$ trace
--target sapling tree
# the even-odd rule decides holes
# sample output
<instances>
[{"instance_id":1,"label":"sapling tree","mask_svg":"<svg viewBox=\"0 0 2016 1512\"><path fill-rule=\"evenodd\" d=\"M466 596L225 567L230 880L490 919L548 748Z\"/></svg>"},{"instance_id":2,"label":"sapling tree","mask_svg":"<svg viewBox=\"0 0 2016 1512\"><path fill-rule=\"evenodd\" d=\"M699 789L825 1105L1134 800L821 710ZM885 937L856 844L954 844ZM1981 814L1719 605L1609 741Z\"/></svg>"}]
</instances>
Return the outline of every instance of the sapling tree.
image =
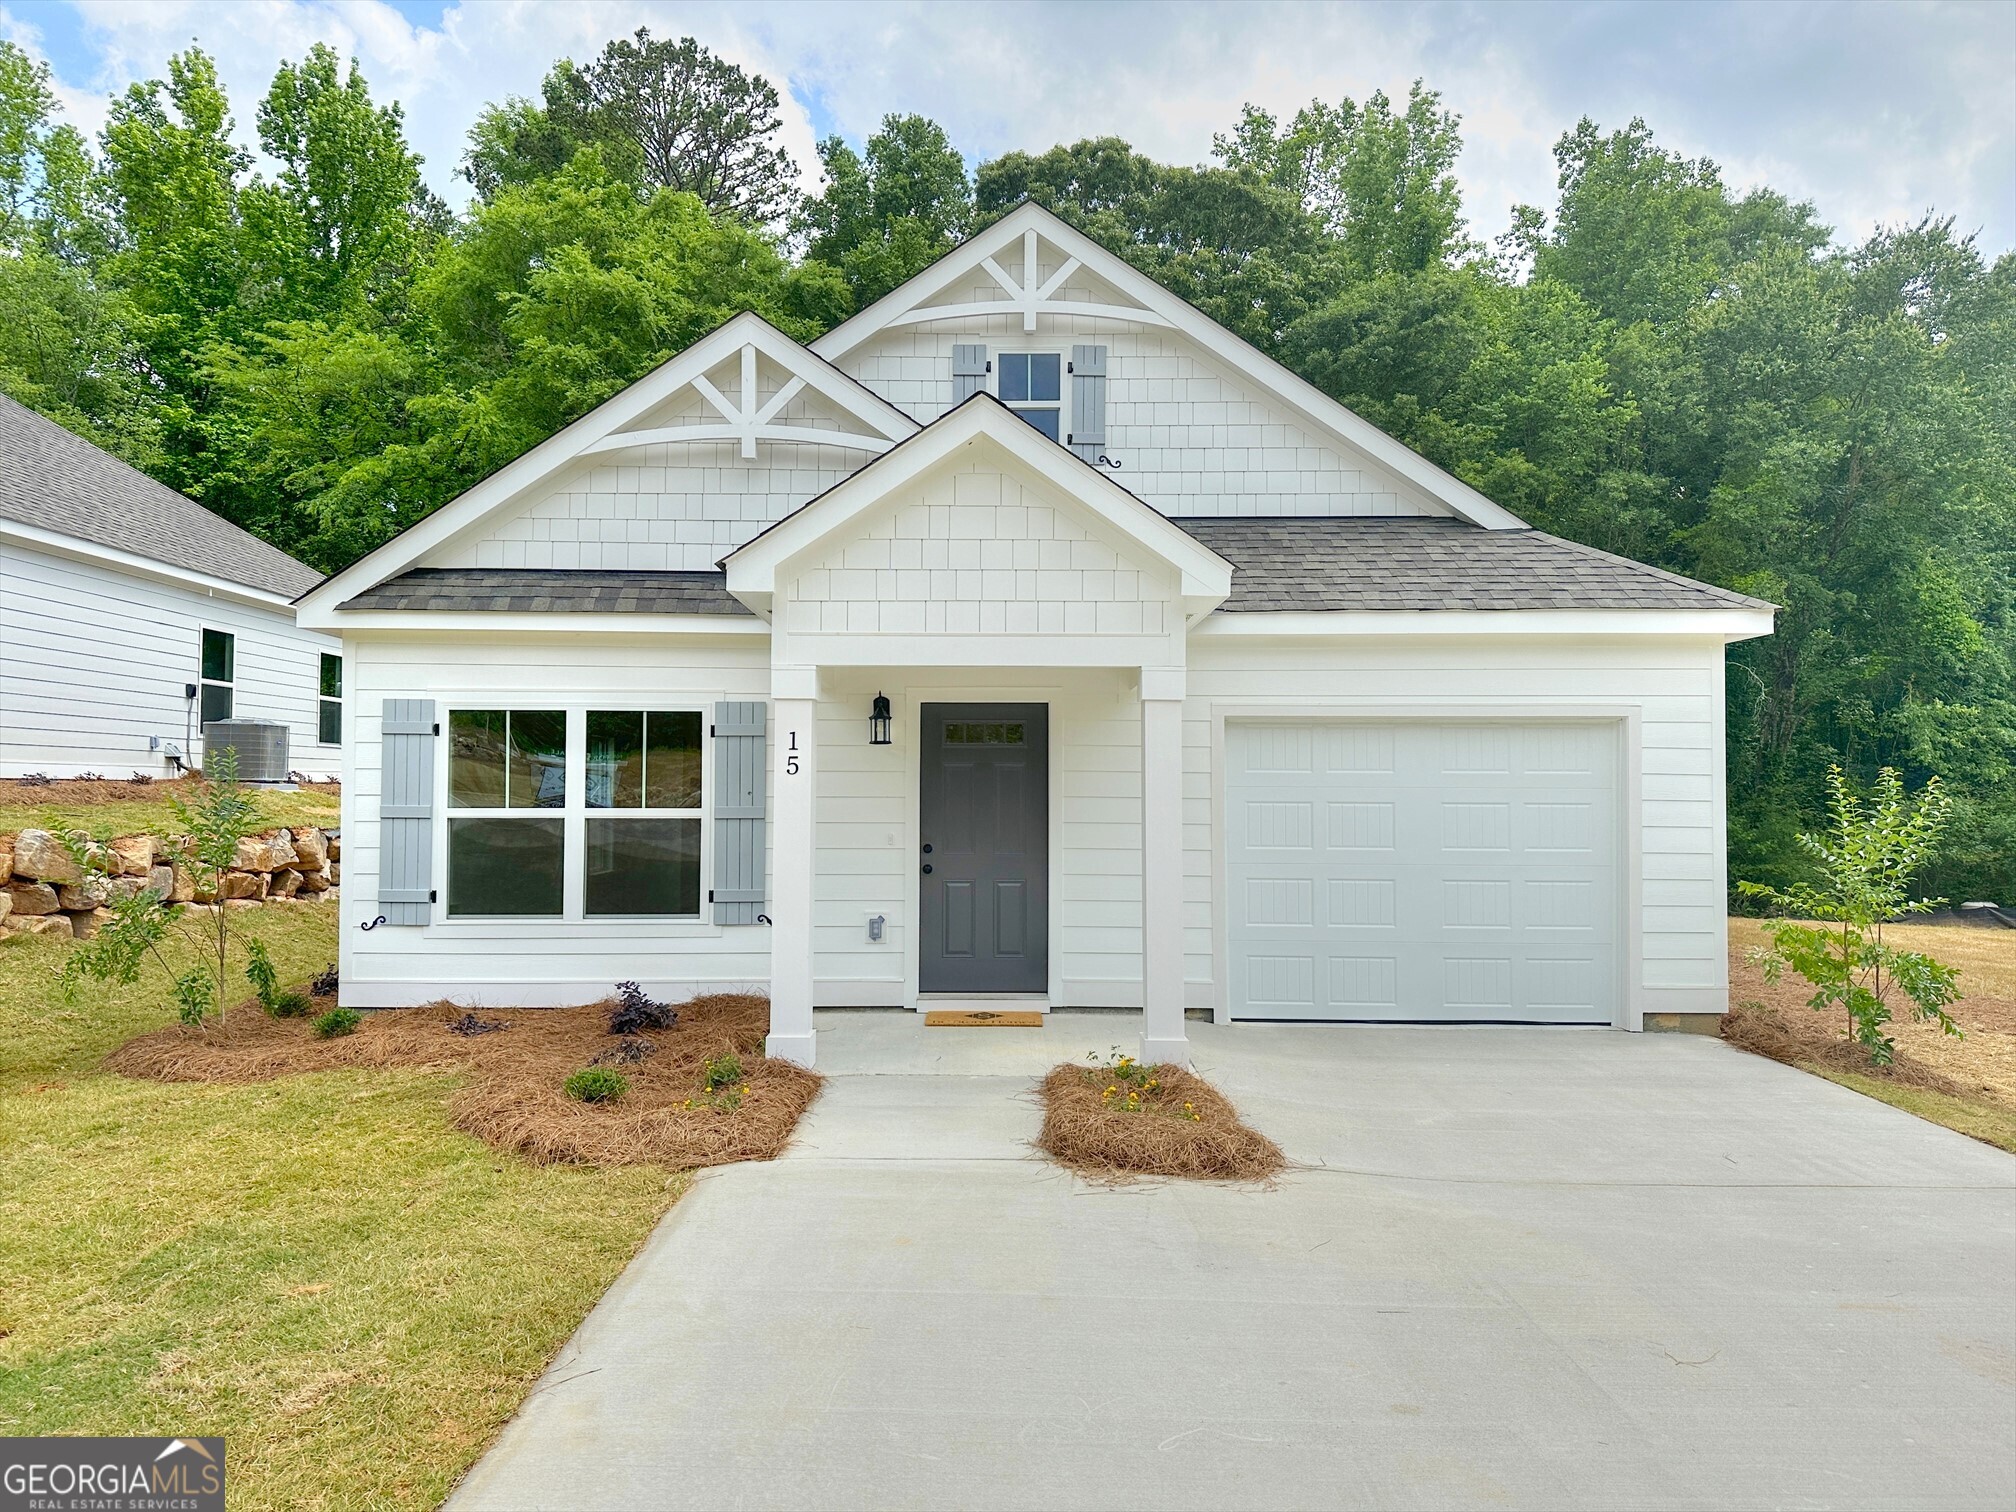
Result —
<instances>
[{"instance_id":1,"label":"sapling tree","mask_svg":"<svg viewBox=\"0 0 2016 1512\"><path fill-rule=\"evenodd\" d=\"M1882 768L1866 803L1837 765L1828 775L1830 827L1823 835L1799 834L1797 843L1816 861L1820 880L1783 889L1745 881L1738 884L1739 893L1780 907L1787 915L1762 921L1771 943L1757 952L1768 981L1777 982L1788 967L1815 989L1808 1003L1816 1012L1833 1008L1846 1014L1848 1038L1866 1047L1873 1063L1886 1066L1894 1057L1894 1040L1883 1031L1892 1020L1891 999L1900 994L1918 1020L1936 1022L1946 1034L1961 1034L1946 1007L1959 996L1957 971L1923 953L1898 949L1884 940L1885 923L1938 908L1944 900L1910 898L1910 878L1934 855L1950 803L1936 775L1913 801L1895 768Z\"/></svg>"},{"instance_id":2,"label":"sapling tree","mask_svg":"<svg viewBox=\"0 0 2016 1512\"><path fill-rule=\"evenodd\" d=\"M72 840L71 851L85 877L85 884L106 895L111 918L69 956L62 973L66 997L73 996L78 982L87 979L133 985L150 962L165 975L182 1024L203 1031L214 1011L220 1024L229 992L228 975L233 932L221 895L222 876L236 858L240 842L255 832L261 822L256 802L238 783L235 749L227 747L212 758L192 801L170 798L171 808L186 835L178 862L190 873L197 892L215 899L212 915L200 932L182 923L165 895L157 888L120 889L105 869L106 848ZM179 969L162 947L178 936L204 967Z\"/></svg>"}]
</instances>

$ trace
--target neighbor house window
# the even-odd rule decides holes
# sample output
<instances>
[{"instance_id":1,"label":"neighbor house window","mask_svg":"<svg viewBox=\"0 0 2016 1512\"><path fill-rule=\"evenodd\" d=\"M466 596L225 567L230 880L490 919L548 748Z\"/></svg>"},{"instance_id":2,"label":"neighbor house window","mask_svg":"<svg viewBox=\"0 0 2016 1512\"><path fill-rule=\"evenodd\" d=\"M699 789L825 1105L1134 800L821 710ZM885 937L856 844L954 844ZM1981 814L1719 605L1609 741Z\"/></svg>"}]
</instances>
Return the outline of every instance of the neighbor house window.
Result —
<instances>
[{"instance_id":1,"label":"neighbor house window","mask_svg":"<svg viewBox=\"0 0 2016 1512\"><path fill-rule=\"evenodd\" d=\"M235 672L235 638L232 634L204 628L201 632L200 675L200 724L233 717Z\"/></svg>"},{"instance_id":2,"label":"neighbor house window","mask_svg":"<svg viewBox=\"0 0 2016 1512\"><path fill-rule=\"evenodd\" d=\"M450 917L527 916L698 918L701 899L703 721L699 710L591 710L571 716L560 710L452 710L449 716L448 912ZM579 896L569 899L566 878L579 876Z\"/></svg>"},{"instance_id":3,"label":"neighbor house window","mask_svg":"<svg viewBox=\"0 0 2016 1512\"><path fill-rule=\"evenodd\" d=\"M997 360L997 397L1015 413L1051 439L1058 440L1062 434L1062 357L1054 353L1002 353Z\"/></svg>"},{"instance_id":4,"label":"neighbor house window","mask_svg":"<svg viewBox=\"0 0 2016 1512\"><path fill-rule=\"evenodd\" d=\"M591 711L586 715L584 915L697 916L699 912L702 781L701 715L696 711Z\"/></svg>"},{"instance_id":5,"label":"neighbor house window","mask_svg":"<svg viewBox=\"0 0 2016 1512\"><path fill-rule=\"evenodd\" d=\"M340 655L322 653L320 659L318 734L319 742L326 745L340 745L342 741L342 659Z\"/></svg>"},{"instance_id":6,"label":"neighbor house window","mask_svg":"<svg viewBox=\"0 0 2016 1512\"><path fill-rule=\"evenodd\" d=\"M556 916L563 913L567 720L560 710L455 710L449 716L448 914L452 917L491 916Z\"/></svg>"}]
</instances>

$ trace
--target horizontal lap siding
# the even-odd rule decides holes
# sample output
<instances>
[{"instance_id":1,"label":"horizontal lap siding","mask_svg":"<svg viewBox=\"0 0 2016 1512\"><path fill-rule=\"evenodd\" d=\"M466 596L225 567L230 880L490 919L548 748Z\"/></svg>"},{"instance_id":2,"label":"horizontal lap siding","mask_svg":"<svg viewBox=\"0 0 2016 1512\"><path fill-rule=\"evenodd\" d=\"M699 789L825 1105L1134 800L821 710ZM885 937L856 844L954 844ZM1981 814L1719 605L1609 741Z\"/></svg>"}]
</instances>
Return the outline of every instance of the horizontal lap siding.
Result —
<instances>
[{"instance_id":1,"label":"horizontal lap siding","mask_svg":"<svg viewBox=\"0 0 2016 1512\"><path fill-rule=\"evenodd\" d=\"M822 684L816 816L815 969L823 1002L861 1005L902 1002L916 905L920 838L916 832L914 702L1044 702L1050 711L1053 877L1049 935L1053 976L1063 987L1057 1006L1138 1006L1140 999L1141 846L1139 703L1125 674L988 671L930 676L890 671L828 672ZM889 696L897 715L890 747L867 744L866 711L877 691ZM878 912L888 921L882 943L867 940L867 919Z\"/></svg>"},{"instance_id":2,"label":"horizontal lap siding","mask_svg":"<svg viewBox=\"0 0 2016 1512\"><path fill-rule=\"evenodd\" d=\"M235 714L289 725L290 766L317 778L338 773L341 751L318 741L320 655L340 649L334 639L297 628L289 611L269 610L9 543L0 547L0 776L36 770L67 777L89 770L121 778L136 770L159 776L169 771L161 752L147 749L150 735L175 744L200 762L201 731L182 689L200 678L200 629L213 628L235 635Z\"/></svg>"},{"instance_id":3,"label":"horizontal lap siding","mask_svg":"<svg viewBox=\"0 0 2016 1512\"><path fill-rule=\"evenodd\" d=\"M448 996L471 1003L549 1005L583 1000L583 991L605 991L617 980L636 979L649 991L684 993L699 988L766 984L769 976L767 928L687 923L457 920L420 927L360 930L378 910L381 709L386 698L430 698L444 724L452 707L581 704L620 709L673 705L701 707L704 722L721 699L769 701L768 649L762 640L711 639L699 647L615 636L472 641L460 638L402 641L352 637L347 649L354 737L345 787L342 971L346 1000L376 1006Z\"/></svg>"},{"instance_id":4,"label":"horizontal lap siding","mask_svg":"<svg viewBox=\"0 0 2016 1512\"><path fill-rule=\"evenodd\" d=\"M1186 969L1193 1005L1205 1001L1213 975L1212 929L1214 865L1210 768L1211 719L1240 705L1315 708L1327 699L1388 706L1520 702L1536 706L1593 703L1638 710L1641 736L1640 979L1646 1011L1722 1011L1727 989L1722 756L1719 746L1724 648L1710 641L1625 642L1344 640L1324 644L1197 638L1192 642L1186 719L1185 874Z\"/></svg>"}]
</instances>

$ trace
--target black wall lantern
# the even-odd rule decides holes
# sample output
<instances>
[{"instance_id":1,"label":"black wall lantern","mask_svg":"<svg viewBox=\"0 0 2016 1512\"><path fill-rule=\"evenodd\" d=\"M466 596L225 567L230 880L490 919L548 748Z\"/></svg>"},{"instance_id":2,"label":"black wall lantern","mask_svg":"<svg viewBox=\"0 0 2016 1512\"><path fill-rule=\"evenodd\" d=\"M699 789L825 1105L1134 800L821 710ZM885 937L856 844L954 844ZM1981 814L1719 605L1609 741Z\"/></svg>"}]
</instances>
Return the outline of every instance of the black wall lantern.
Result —
<instances>
[{"instance_id":1,"label":"black wall lantern","mask_svg":"<svg viewBox=\"0 0 2016 1512\"><path fill-rule=\"evenodd\" d=\"M886 696L878 692L874 699L869 724L869 740L871 745L884 746L891 744L891 704Z\"/></svg>"}]
</instances>

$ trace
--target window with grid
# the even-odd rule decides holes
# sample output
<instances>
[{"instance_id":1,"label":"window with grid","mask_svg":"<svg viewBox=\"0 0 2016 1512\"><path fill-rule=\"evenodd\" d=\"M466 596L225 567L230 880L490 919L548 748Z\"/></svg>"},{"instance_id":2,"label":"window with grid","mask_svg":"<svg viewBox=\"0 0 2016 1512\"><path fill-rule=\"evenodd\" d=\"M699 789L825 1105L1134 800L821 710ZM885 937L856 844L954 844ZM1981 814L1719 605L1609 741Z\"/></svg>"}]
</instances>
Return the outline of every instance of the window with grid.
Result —
<instances>
[{"instance_id":1,"label":"window with grid","mask_svg":"<svg viewBox=\"0 0 2016 1512\"><path fill-rule=\"evenodd\" d=\"M448 722L448 916L556 916L564 913L565 810L567 781L566 714L559 710L492 710L452 710Z\"/></svg>"},{"instance_id":2,"label":"window with grid","mask_svg":"<svg viewBox=\"0 0 2016 1512\"><path fill-rule=\"evenodd\" d=\"M205 628L200 633L200 724L233 718L235 673L235 636L229 633Z\"/></svg>"},{"instance_id":3,"label":"window with grid","mask_svg":"<svg viewBox=\"0 0 2016 1512\"><path fill-rule=\"evenodd\" d=\"M997 397L1015 413L1051 439L1058 440L1062 435L1062 356L1058 352L1042 353L1002 353L997 360Z\"/></svg>"},{"instance_id":4,"label":"window with grid","mask_svg":"<svg viewBox=\"0 0 2016 1512\"><path fill-rule=\"evenodd\" d=\"M700 898L702 773L701 716L697 710L663 711L590 711L586 717L586 759L583 906L584 915L698 916Z\"/></svg>"},{"instance_id":5,"label":"window with grid","mask_svg":"<svg viewBox=\"0 0 2016 1512\"><path fill-rule=\"evenodd\" d=\"M698 710L586 710L490 710L451 710L449 720L448 916L535 916L696 918L700 915L702 823L702 716ZM571 858L580 891L571 909L566 891Z\"/></svg>"},{"instance_id":6,"label":"window with grid","mask_svg":"<svg viewBox=\"0 0 2016 1512\"><path fill-rule=\"evenodd\" d=\"M326 745L340 745L342 741L342 659L340 655L323 653L320 657L318 712L318 740Z\"/></svg>"}]
</instances>

